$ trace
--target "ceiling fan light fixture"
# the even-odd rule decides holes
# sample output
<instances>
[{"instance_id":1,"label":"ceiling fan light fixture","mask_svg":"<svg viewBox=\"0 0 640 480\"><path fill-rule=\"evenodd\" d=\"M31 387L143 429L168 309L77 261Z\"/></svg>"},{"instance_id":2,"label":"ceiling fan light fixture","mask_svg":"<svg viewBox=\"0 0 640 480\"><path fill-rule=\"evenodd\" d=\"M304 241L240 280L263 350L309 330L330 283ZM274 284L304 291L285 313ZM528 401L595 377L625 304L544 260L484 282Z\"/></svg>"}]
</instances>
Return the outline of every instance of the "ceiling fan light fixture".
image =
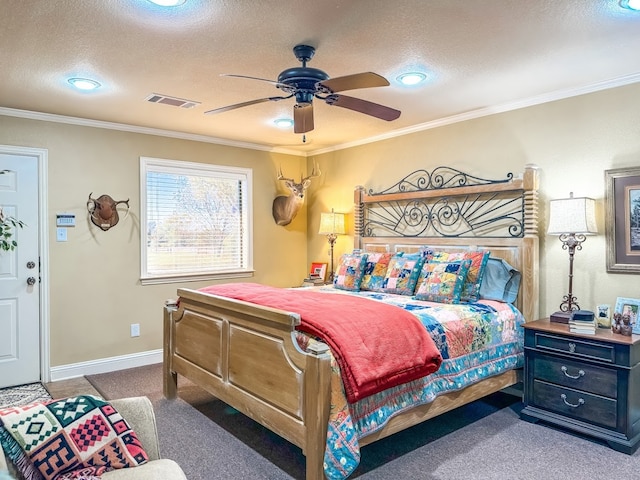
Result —
<instances>
[{"instance_id":1,"label":"ceiling fan light fixture","mask_svg":"<svg viewBox=\"0 0 640 480\"><path fill-rule=\"evenodd\" d=\"M635 11L640 11L640 0L620 0L619 5L623 8Z\"/></svg>"},{"instance_id":2,"label":"ceiling fan light fixture","mask_svg":"<svg viewBox=\"0 0 640 480\"><path fill-rule=\"evenodd\" d=\"M187 2L185 1L187 0L147 0L154 4L159 5L157 6L170 7L179 6Z\"/></svg>"},{"instance_id":3,"label":"ceiling fan light fixture","mask_svg":"<svg viewBox=\"0 0 640 480\"><path fill-rule=\"evenodd\" d=\"M396 77L397 81L403 85L408 86L413 86L421 83L426 80L427 76L421 72L407 72L402 74L401 74Z\"/></svg>"},{"instance_id":4,"label":"ceiling fan light fixture","mask_svg":"<svg viewBox=\"0 0 640 480\"><path fill-rule=\"evenodd\" d=\"M87 91L91 91L101 87L100 83L94 80L89 79L85 78L76 77L68 79L68 83L78 90Z\"/></svg>"},{"instance_id":5,"label":"ceiling fan light fixture","mask_svg":"<svg viewBox=\"0 0 640 480\"><path fill-rule=\"evenodd\" d=\"M274 124L279 128L284 129L292 127L294 123L293 119L289 118L278 118L273 121Z\"/></svg>"}]
</instances>

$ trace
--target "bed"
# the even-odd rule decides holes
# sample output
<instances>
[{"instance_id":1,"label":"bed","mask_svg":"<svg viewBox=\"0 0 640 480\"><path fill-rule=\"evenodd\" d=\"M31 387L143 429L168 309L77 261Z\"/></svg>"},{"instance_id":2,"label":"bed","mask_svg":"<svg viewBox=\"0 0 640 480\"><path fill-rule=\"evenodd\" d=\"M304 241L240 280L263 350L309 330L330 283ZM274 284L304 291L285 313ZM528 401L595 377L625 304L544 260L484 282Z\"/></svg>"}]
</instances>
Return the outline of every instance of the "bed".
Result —
<instances>
[{"instance_id":1,"label":"bed","mask_svg":"<svg viewBox=\"0 0 640 480\"><path fill-rule=\"evenodd\" d=\"M168 302L164 310L164 393L167 398L176 398L178 375L184 376L223 401L302 449L306 459L306 476L308 480L325 478L327 436L335 419L335 371L332 352L324 342L310 341L301 348L298 327L301 321L298 313L181 287L178 291L179 304ZM508 174L504 179L488 180L447 167L414 172L387 189L376 192L356 186L354 197L354 250L365 252L404 252L408 254L424 250L425 246L451 252L489 250L493 259L502 259L522 274L519 289L513 304L525 322L538 318L538 173L535 166L527 166L521 175ZM485 378L474 381L467 386L440 393L435 399L395 411L380 425L357 437L358 447L363 446L517 383L521 373L520 364L515 363Z\"/></svg>"}]
</instances>

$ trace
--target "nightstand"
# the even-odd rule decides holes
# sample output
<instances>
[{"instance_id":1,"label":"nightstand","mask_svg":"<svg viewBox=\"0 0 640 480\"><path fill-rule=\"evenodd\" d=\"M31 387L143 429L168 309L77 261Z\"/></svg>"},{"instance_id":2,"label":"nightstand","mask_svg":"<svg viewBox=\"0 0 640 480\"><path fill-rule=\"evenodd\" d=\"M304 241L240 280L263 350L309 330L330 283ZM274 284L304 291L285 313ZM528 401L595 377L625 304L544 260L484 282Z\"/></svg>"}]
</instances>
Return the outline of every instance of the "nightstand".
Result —
<instances>
[{"instance_id":1,"label":"nightstand","mask_svg":"<svg viewBox=\"0 0 640 480\"><path fill-rule=\"evenodd\" d=\"M570 333L568 325L543 319L525 324L524 406L520 418L532 422L543 421L606 441L611 448L627 454L635 453L640 443L640 334L630 337L612 333L609 329L597 329L595 336Z\"/></svg>"}]
</instances>

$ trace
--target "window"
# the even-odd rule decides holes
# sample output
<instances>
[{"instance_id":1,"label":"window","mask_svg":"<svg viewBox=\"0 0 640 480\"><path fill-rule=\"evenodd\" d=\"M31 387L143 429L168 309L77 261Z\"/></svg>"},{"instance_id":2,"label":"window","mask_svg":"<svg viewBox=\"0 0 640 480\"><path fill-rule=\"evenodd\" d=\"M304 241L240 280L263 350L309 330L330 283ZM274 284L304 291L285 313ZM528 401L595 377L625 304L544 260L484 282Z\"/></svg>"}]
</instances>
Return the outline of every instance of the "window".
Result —
<instances>
[{"instance_id":1,"label":"window","mask_svg":"<svg viewBox=\"0 0 640 480\"><path fill-rule=\"evenodd\" d=\"M150 284L227 277L250 276L252 272L252 213L251 209L252 171L249 169L140 157L141 197L141 278L142 284Z\"/></svg>"}]
</instances>

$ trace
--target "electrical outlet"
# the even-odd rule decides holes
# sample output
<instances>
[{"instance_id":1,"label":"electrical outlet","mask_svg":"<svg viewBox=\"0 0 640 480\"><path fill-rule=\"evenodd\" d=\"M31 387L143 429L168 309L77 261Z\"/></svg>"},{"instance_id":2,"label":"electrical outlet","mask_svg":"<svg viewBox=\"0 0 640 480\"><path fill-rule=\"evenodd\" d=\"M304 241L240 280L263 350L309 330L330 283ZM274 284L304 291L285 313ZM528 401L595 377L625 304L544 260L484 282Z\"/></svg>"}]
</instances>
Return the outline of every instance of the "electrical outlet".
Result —
<instances>
[{"instance_id":1,"label":"electrical outlet","mask_svg":"<svg viewBox=\"0 0 640 480\"><path fill-rule=\"evenodd\" d=\"M131 324L130 327L130 333L131 337L139 337L140 335L140 324Z\"/></svg>"}]
</instances>

